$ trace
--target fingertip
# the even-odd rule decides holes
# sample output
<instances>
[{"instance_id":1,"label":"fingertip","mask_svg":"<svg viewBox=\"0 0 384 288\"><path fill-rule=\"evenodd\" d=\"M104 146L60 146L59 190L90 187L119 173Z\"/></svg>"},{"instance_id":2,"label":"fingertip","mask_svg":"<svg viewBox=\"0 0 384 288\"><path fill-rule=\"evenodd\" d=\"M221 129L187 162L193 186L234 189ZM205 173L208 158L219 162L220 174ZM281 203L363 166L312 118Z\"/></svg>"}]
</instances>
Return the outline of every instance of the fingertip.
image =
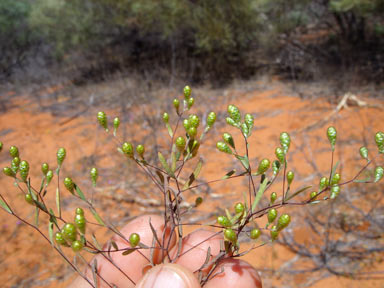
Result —
<instances>
[{"instance_id":1,"label":"fingertip","mask_svg":"<svg viewBox=\"0 0 384 288\"><path fill-rule=\"evenodd\" d=\"M201 287L198 282L197 278L193 274L193 273L181 265L167 263L169 264L164 264L158 265L149 270L136 286L138 288L199 288Z\"/></svg>"},{"instance_id":2,"label":"fingertip","mask_svg":"<svg viewBox=\"0 0 384 288\"><path fill-rule=\"evenodd\" d=\"M215 269L212 275L216 275L211 279L210 279L204 287L207 288L211 288L224 287L220 285L225 285L225 287L231 287L254 288L262 288L262 282L258 272L254 267L244 260L229 258L230 259L223 260Z\"/></svg>"}]
</instances>

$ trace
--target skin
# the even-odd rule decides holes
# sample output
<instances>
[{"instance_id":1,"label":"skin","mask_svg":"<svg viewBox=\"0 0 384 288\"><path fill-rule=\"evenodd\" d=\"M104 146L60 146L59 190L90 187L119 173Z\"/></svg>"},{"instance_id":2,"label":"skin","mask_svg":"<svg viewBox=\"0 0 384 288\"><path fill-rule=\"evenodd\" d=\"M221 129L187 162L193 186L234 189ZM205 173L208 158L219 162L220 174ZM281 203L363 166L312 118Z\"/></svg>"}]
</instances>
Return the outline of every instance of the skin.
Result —
<instances>
[{"instance_id":1,"label":"skin","mask_svg":"<svg viewBox=\"0 0 384 288\"><path fill-rule=\"evenodd\" d=\"M180 257L173 263L160 264L153 267L149 266L150 249L142 249L140 250L143 255L136 251L128 255L124 256L120 253L111 253L112 261L122 270L120 271L110 263L101 255L96 255L98 273L107 281L119 287L135 287L132 281L138 284L135 286L141 288L153 287L178 288L180 287L197 288L201 287L197 278L197 271L206 260L207 251L210 246L211 258L215 257L220 251L220 241L223 239L221 234L217 235L213 232L200 229L195 231L183 238ZM217 275L207 282L204 287L209 288L226 287L261 288L262 286L260 277L257 271L248 263L239 259L228 258L222 261L215 269L213 274L217 273ZM141 242L152 247L153 235L149 225L149 220L156 231L159 240L162 241L164 228L162 217L155 215L144 215L133 220L124 227L120 232L128 239L131 233L139 233ZM166 243L170 243L171 249L169 253L171 260L177 253L176 237L168 232L165 238ZM68 287L79 288L92 287L83 279L79 277ZM112 238L117 244L119 249L130 247L129 243L116 236ZM162 263L163 256L160 248L154 257L156 263ZM93 283L93 278L92 274L89 270L85 272L86 277ZM99 279L100 287L109 287L103 280ZM132 279L131 282L121 271L122 271ZM209 271L210 266L203 270L205 273ZM211 238L207 241L203 241L209 238Z\"/></svg>"}]
</instances>

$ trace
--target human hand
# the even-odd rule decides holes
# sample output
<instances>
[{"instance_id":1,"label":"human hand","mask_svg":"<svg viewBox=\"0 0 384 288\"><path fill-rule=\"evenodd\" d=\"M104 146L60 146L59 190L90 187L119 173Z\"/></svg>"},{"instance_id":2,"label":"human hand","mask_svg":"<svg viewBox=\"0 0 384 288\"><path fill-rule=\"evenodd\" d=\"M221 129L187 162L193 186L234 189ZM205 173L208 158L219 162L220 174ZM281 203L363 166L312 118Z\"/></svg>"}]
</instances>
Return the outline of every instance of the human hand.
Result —
<instances>
[{"instance_id":1,"label":"human hand","mask_svg":"<svg viewBox=\"0 0 384 288\"><path fill-rule=\"evenodd\" d=\"M96 255L100 287L133 287L143 288L152 287L161 287L174 288L182 287L197 288L201 287L197 278L197 271L205 262L207 255L208 247L210 247L211 259L219 254L222 235L217 235L213 232L199 229L184 237L180 255L174 263L159 264L147 271L142 272L149 263L150 249L141 249L125 256L120 252L110 253L114 265L101 255ZM220 262L212 275L219 272L212 278L203 286L207 288L222 287L262 288L261 280L256 270L248 263L239 259L229 258ZM120 231L127 239L131 233L139 233L141 242L148 246L152 246L153 234L149 225L149 220L156 231L159 240L162 239L164 228L164 221L162 217L155 215L144 215L133 220ZM77 288L85 288L91 285L79 276L70 287ZM130 248L130 244L117 235L113 238L119 249ZM175 255L177 251L176 238L173 234L170 241L170 255ZM160 249L154 249L154 263L161 263L163 256ZM93 283L92 273L88 270L84 275ZM166 233L166 241L171 236Z\"/></svg>"}]
</instances>

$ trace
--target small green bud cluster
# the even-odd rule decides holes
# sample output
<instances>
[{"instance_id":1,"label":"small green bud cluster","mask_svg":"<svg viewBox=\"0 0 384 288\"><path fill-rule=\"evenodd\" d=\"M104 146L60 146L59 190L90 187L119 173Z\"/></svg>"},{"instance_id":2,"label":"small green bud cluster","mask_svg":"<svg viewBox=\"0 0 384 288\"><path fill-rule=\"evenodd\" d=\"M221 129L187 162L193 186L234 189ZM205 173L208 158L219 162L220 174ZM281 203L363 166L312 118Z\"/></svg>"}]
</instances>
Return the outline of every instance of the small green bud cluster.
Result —
<instances>
[{"instance_id":1,"label":"small green bud cluster","mask_svg":"<svg viewBox=\"0 0 384 288\"><path fill-rule=\"evenodd\" d=\"M46 176L49 170L49 164L47 163L42 163L41 168L41 170L44 176Z\"/></svg>"},{"instance_id":2,"label":"small green bud cluster","mask_svg":"<svg viewBox=\"0 0 384 288\"><path fill-rule=\"evenodd\" d=\"M20 163L21 162L19 157L14 157L11 163L11 167L13 171L16 174L17 173L19 169Z\"/></svg>"},{"instance_id":3,"label":"small green bud cluster","mask_svg":"<svg viewBox=\"0 0 384 288\"><path fill-rule=\"evenodd\" d=\"M86 228L86 222L84 214L84 210L81 208L77 208L75 211L74 223L66 223L60 231L56 232L55 236L55 240L57 244L65 247L71 247L74 252L80 252L83 248L85 244L83 238L80 240L77 239L79 234L84 235Z\"/></svg>"},{"instance_id":4,"label":"small green bud cluster","mask_svg":"<svg viewBox=\"0 0 384 288\"><path fill-rule=\"evenodd\" d=\"M379 166L378 165L375 169L374 174L375 179L374 180L375 183L379 181L383 178L384 171L383 167Z\"/></svg>"},{"instance_id":5,"label":"small green bud cluster","mask_svg":"<svg viewBox=\"0 0 384 288\"><path fill-rule=\"evenodd\" d=\"M9 152L12 158L19 157L19 151L17 147L15 146L11 146L9 150Z\"/></svg>"},{"instance_id":6,"label":"small green bud cluster","mask_svg":"<svg viewBox=\"0 0 384 288\"><path fill-rule=\"evenodd\" d=\"M66 155L66 151L65 148L59 148L57 152L57 162L59 167L61 167L62 164L65 159Z\"/></svg>"},{"instance_id":7,"label":"small green bud cluster","mask_svg":"<svg viewBox=\"0 0 384 288\"><path fill-rule=\"evenodd\" d=\"M98 176L98 172L97 168L93 167L92 169L91 167L90 173L92 184L95 188L97 182Z\"/></svg>"},{"instance_id":8,"label":"small green bud cluster","mask_svg":"<svg viewBox=\"0 0 384 288\"><path fill-rule=\"evenodd\" d=\"M257 172L259 173L257 174L263 174L269 169L270 165L270 160L268 159L263 159L259 164Z\"/></svg>"},{"instance_id":9,"label":"small green bud cluster","mask_svg":"<svg viewBox=\"0 0 384 288\"><path fill-rule=\"evenodd\" d=\"M251 135L254 124L254 117L250 114L245 114L244 118L244 122L240 122L242 120L240 111L236 106L231 104L227 107L228 116L226 119L227 124L240 129L241 130L243 135L247 138Z\"/></svg>"},{"instance_id":10,"label":"small green bud cluster","mask_svg":"<svg viewBox=\"0 0 384 288\"><path fill-rule=\"evenodd\" d=\"M384 132L380 132L382 131L378 132L377 132L375 136L375 141L379 151L379 153L384 153Z\"/></svg>"},{"instance_id":11,"label":"small green bud cluster","mask_svg":"<svg viewBox=\"0 0 384 288\"><path fill-rule=\"evenodd\" d=\"M133 248L137 246L140 242L140 235L136 233L132 233L129 238L129 242L131 247Z\"/></svg>"},{"instance_id":12,"label":"small green bud cluster","mask_svg":"<svg viewBox=\"0 0 384 288\"><path fill-rule=\"evenodd\" d=\"M288 171L286 176L287 178L288 185L291 185L292 181L293 183L294 177L294 172L292 171Z\"/></svg>"},{"instance_id":13,"label":"small green bud cluster","mask_svg":"<svg viewBox=\"0 0 384 288\"><path fill-rule=\"evenodd\" d=\"M100 111L99 113L98 111L97 118L98 122L100 125L100 126L104 128L107 133L108 131L108 122L106 113L102 111Z\"/></svg>"},{"instance_id":14,"label":"small green bud cluster","mask_svg":"<svg viewBox=\"0 0 384 288\"><path fill-rule=\"evenodd\" d=\"M273 204L277 198L277 193L276 192L272 192L270 196L270 203Z\"/></svg>"},{"instance_id":15,"label":"small green bud cluster","mask_svg":"<svg viewBox=\"0 0 384 288\"><path fill-rule=\"evenodd\" d=\"M120 119L117 117L115 117L113 123L114 128L113 135L116 136L118 128L119 128L120 124Z\"/></svg>"},{"instance_id":16,"label":"small green bud cluster","mask_svg":"<svg viewBox=\"0 0 384 288\"><path fill-rule=\"evenodd\" d=\"M73 181L70 177L66 177L63 181L65 188L72 194L74 194L74 189L75 185Z\"/></svg>"},{"instance_id":17,"label":"small green bud cluster","mask_svg":"<svg viewBox=\"0 0 384 288\"><path fill-rule=\"evenodd\" d=\"M20 175L21 179L25 182L27 182L27 180L29 172L29 163L27 161L23 160L22 162L21 160L19 167Z\"/></svg>"},{"instance_id":18,"label":"small green bud cluster","mask_svg":"<svg viewBox=\"0 0 384 288\"><path fill-rule=\"evenodd\" d=\"M327 130L327 136L332 148L333 151L335 148L335 146L337 138L337 133L336 129L332 126L330 126Z\"/></svg>"},{"instance_id":19,"label":"small green bud cluster","mask_svg":"<svg viewBox=\"0 0 384 288\"><path fill-rule=\"evenodd\" d=\"M124 142L122 146L122 150L124 154L130 158L133 158L134 154L134 149L132 144L128 142Z\"/></svg>"},{"instance_id":20,"label":"small green bud cluster","mask_svg":"<svg viewBox=\"0 0 384 288\"><path fill-rule=\"evenodd\" d=\"M287 214L282 214L277 221L277 224L272 226L270 230L270 236L272 241L276 240L277 239L280 232L284 229L290 224L291 220L290 216Z\"/></svg>"}]
</instances>

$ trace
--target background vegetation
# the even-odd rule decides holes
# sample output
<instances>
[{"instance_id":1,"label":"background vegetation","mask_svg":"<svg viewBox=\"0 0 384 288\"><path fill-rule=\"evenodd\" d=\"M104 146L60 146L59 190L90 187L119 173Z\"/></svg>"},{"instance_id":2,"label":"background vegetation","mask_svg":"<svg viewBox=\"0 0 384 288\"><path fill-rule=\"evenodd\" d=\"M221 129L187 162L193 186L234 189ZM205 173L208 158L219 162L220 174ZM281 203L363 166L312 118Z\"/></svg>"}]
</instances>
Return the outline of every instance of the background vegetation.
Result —
<instances>
[{"instance_id":1,"label":"background vegetation","mask_svg":"<svg viewBox=\"0 0 384 288\"><path fill-rule=\"evenodd\" d=\"M111 73L131 71L152 74L162 80L173 81L175 76L194 82L210 80L219 83L238 77L248 77L265 68L295 79L312 79L328 71L344 73L348 71L362 75L363 79L380 82L384 74L383 70L384 0L295 0L291 1L273 0L174 0L165 1L145 0L24 0L17 1L5 0L0 2L0 73L3 80L22 71L35 71L51 67L57 74L66 75L79 84L89 80L101 80Z\"/></svg>"}]
</instances>

